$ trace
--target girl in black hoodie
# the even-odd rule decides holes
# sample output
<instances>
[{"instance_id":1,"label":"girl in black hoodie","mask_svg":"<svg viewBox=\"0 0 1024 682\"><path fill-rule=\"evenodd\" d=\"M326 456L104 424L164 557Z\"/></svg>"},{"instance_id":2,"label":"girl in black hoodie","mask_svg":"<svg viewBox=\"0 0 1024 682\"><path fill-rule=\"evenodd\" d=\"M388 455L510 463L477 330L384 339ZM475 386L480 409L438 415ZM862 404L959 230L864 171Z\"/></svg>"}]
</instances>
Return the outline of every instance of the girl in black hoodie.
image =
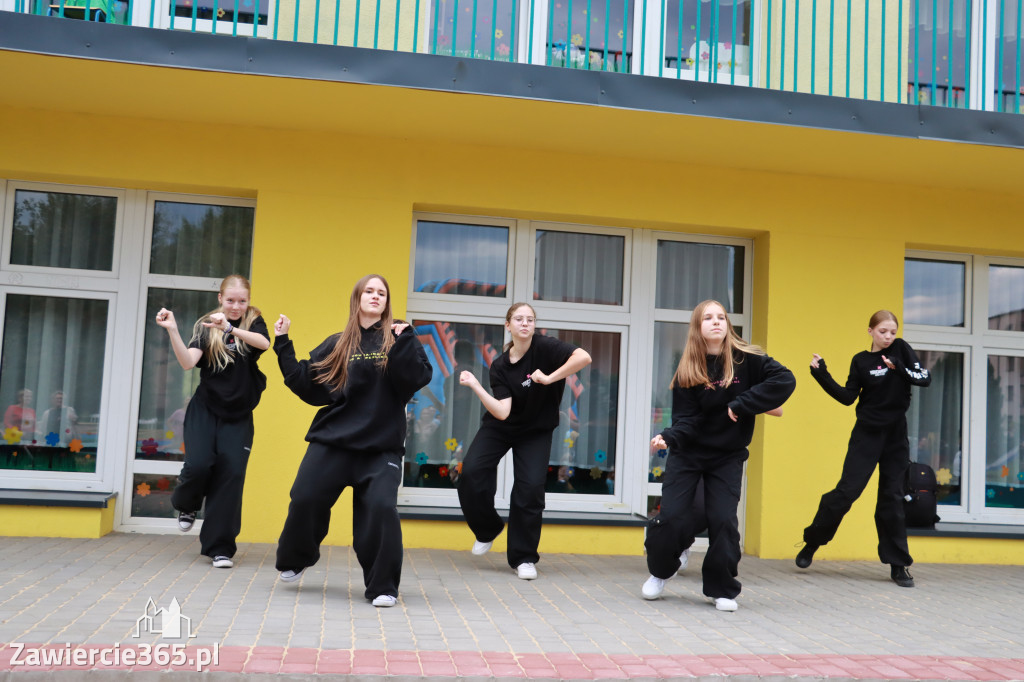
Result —
<instances>
[{"instance_id":1,"label":"girl in black hoodie","mask_svg":"<svg viewBox=\"0 0 1024 682\"><path fill-rule=\"evenodd\" d=\"M369 274L358 281L351 294L349 319L344 331L329 337L310 353L309 360L297 361L289 334L290 320L282 314L276 323L274 347L286 385L305 402L320 407L305 437L309 444L291 490L288 514L279 542L276 564L283 582L299 581L305 569L319 561L319 546L328 532L331 509L346 486L353 487L353 547L364 574L365 596L374 606L388 607L396 605L403 557L401 528L397 508L397 492L402 479L406 424L405 407L415 392L427 384L433 372L425 351L408 324L392 318L388 285L382 276Z\"/></svg>"},{"instance_id":2,"label":"girl in black hoodie","mask_svg":"<svg viewBox=\"0 0 1024 682\"><path fill-rule=\"evenodd\" d=\"M909 462L906 412L910 405L911 385L927 387L931 378L928 370L921 367L918 358L909 344L897 337L898 321L892 312L880 309L869 320L869 333L872 339L871 350L858 353L853 357L846 385L839 387L828 371L824 360L819 354L812 354L811 374L828 394L845 406L857 401L855 425L852 432L840 480L835 489L822 496L816 515L804 532L805 544L795 559L798 568L809 567L818 548L833 539L843 518L863 491L877 464L879 474L875 519L880 561L891 565L891 579L902 587L914 587L914 581L907 568L914 562L909 552L902 496L902 486Z\"/></svg>"},{"instance_id":3,"label":"girl in black hoodie","mask_svg":"<svg viewBox=\"0 0 1024 682\"><path fill-rule=\"evenodd\" d=\"M692 535L690 514L697 487L703 477L709 544L702 568L704 593L721 611L735 611L742 584L737 580L740 552L737 510L742 486L743 466L747 459L757 414L778 410L795 389L795 378L788 369L736 335L721 303L709 300L697 304L691 316L687 342L671 385L673 394L672 425L651 440L652 450L669 449L659 514L649 522L646 545L648 565L651 575L641 590L644 599L657 599L663 593L665 581L673 576L680 567L680 557L688 535Z\"/></svg>"}]
</instances>

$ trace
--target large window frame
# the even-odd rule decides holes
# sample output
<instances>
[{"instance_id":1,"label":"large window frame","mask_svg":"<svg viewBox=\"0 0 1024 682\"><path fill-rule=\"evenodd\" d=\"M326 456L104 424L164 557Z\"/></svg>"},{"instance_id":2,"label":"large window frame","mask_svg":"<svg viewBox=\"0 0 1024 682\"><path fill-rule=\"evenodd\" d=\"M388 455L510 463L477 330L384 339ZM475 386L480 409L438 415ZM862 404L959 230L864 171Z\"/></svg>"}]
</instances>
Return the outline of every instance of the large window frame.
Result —
<instances>
[{"instance_id":1,"label":"large window frame","mask_svg":"<svg viewBox=\"0 0 1024 682\"><path fill-rule=\"evenodd\" d=\"M1024 357L1024 331L988 330L988 266L997 265L1024 267L1024 260L1000 257L907 250L905 258L963 263L965 267L964 327L945 327L937 325L905 324L904 336L915 349L962 353L964 358L961 476L961 500L959 505L939 505L939 515L943 522L1024 525L1024 509L990 508L985 506L986 479L987 377L988 357L992 355Z\"/></svg>"},{"instance_id":2,"label":"large window frame","mask_svg":"<svg viewBox=\"0 0 1024 682\"><path fill-rule=\"evenodd\" d=\"M708 235L698 227L687 233L601 225L583 225L549 221L416 212L412 215L413 251L411 255L407 318L502 325L507 308L514 301L529 301L537 312L539 328L611 332L620 334L615 454L616 485L614 495L546 493L547 511L572 514L609 513L635 517L646 516L649 497L661 495L661 483L649 483L647 447L650 430L654 325L656 321L689 322L691 310L655 309L656 272L649 265L657 260L658 241L668 241L743 246L743 290L737 294L744 311L730 316L746 338L750 338L752 321L752 290L753 244L751 240ZM421 220L506 226L509 231L507 296L503 299L469 296L428 294L411 290L416 258L416 224ZM619 236L623 238L623 295L621 305L533 300L537 230L548 230ZM402 487L399 492L399 504L411 507L459 508L455 490ZM497 509L507 510L512 480L511 458L507 456L499 470Z\"/></svg>"}]
</instances>

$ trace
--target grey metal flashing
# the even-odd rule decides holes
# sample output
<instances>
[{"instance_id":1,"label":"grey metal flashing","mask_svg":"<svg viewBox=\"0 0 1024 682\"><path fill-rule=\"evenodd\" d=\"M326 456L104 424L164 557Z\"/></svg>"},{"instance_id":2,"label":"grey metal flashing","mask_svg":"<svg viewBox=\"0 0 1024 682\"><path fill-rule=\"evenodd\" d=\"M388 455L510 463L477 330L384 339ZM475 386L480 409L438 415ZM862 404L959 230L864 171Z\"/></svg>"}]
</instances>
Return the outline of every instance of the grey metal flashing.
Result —
<instances>
[{"instance_id":1,"label":"grey metal flashing","mask_svg":"<svg viewBox=\"0 0 1024 682\"><path fill-rule=\"evenodd\" d=\"M62 491L42 490L0 489L0 505L68 507L91 508L107 508L112 500L117 496L117 492Z\"/></svg>"},{"instance_id":2,"label":"grey metal flashing","mask_svg":"<svg viewBox=\"0 0 1024 682\"><path fill-rule=\"evenodd\" d=\"M0 50L6 50L176 68L388 86L598 106L877 135L1024 148L1024 115L902 104L662 78L402 52L122 26L0 11Z\"/></svg>"}]
</instances>

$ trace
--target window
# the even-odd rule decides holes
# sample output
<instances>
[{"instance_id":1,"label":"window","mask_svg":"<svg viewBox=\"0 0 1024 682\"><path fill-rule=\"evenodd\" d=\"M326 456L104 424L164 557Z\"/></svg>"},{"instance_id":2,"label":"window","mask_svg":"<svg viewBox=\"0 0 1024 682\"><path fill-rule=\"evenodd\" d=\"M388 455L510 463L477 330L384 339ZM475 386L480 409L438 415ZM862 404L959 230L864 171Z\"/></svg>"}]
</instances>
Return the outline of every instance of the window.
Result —
<instances>
[{"instance_id":1,"label":"window","mask_svg":"<svg viewBox=\"0 0 1024 682\"><path fill-rule=\"evenodd\" d=\"M437 0L432 4L431 25L431 53L437 54L479 58L501 61L516 61L518 55L517 32L518 4L515 0L496 0L492 2L481 0Z\"/></svg>"},{"instance_id":2,"label":"window","mask_svg":"<svg viewBox=\"0 0 1024 682\"><path fill-rule=\"evenodd\" d=\"M658 75L732 84L749 84L751 69L751 0L665 0L663 8L663 44Z\"/></svg>"},{"instance_id":3,"label":"window","mask_svg":"<svg viewBox=\"0 0 1024 682\"><path fill-rule=\"evenodd\" d=\"M1020 334L1024 305L1024 262L1010 259L918 253L907 254L905 273L905 335L932 373L932 384L924 389L914 387L908 422L912 459L930 464L937 472L941 518L951 522L1024 523L1024 499L1019 491L1024 478L1021 472L1024 410L1021 400L1024 335Z\"/></svg>"},{"instance_id":4,"label":"window","mask_svg":"<svg viewBox=\"0 0 1024 682\"><path fill-rule=\"evenodd\" d=\"M633 45L632 24L634 5L633 0L608 0L604 2L589 2L565 0L548 0L547 4L546 64L571 68L620 72L630 72Z\"/></svg>"},{"instance_id":5,"label":"window","mask_svg":"<svg viewBox=\"0 0 1024 682\"><path fill-rule=\"evenodd\" d=\"M509 265L509 228L505 226L420 220L415 225L415 255L412 280L413 292L506 299Z\"/></svg>"},{"instance_id":6,"label":"window","mask_svg":"<svg viewBox=\"0 0 1024 682\"><path fill-rule=\"evenodd\" d=\"M117 222L118 197L109 195L93 195L23 189L14 191L13 224L9 264L16 265L112 272L115 253L115 234Z\"/></svg>"},{"instance_id":7,"label":"window","mask_svg":"<svg viewBox=\"0 0 1024 682\"><path fill-rule=\"evenodd\" d=\"M620 306L623 302L623 279L625 248L625 238L620 235L610 235L543 229L537 229L535 240L535 260L533 300Z\"/></svg>"}]
</instances>

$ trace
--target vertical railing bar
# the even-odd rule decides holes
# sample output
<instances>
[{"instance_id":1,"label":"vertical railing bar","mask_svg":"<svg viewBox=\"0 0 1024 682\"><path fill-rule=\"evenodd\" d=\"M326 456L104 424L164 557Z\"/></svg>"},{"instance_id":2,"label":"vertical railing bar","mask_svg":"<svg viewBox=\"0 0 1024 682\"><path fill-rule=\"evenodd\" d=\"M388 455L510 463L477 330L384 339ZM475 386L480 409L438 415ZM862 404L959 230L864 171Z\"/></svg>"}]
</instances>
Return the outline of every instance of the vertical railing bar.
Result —
<instances>
[{"instance_id":1,"label":"vertical railing bar","mask_svg":"<svg viewBox=\"0 0 1024 682\"><path fill-rule=\"evenodd\" d=\"M896 79L897 85L897 103L902 103L902 94L905 90L905 80L902 74L903 63L902 60L902 38L903 0L899 0L898 7L898 29L897 50L897 75Z\"/></svg>"},{"instance_id":2,"label":"vertical railing bar","mask_svg":"<svg viewBox=\"0 0 1024 682\"><path fill-rule=\"evenodd\" d=\"M490 54L489 59L494 62L495 58L495 45L497 29L497 0L493 0L492 5L492 15L490 34ZM513 16L514 14L514 2L513 4Z\"/></svg>"},{"instance_id":3,"label":"vertical railing bar","mask_svg":"<svg viewBox=\"0 0 1024 682\"><path fill-rule=\"evenodd\" d=\"M546 54L545 63L550 66L552 63L552 53L554 45L554 21L554 8L555 2L548 0L549 15L548 22L548 30ZM568 60L568 46L565 47L565 59Z\"/></svg>"},{"instance_id":4,"label":"vertical railing bar","mask_svg":"<svg viewBox=\"0 0 1024 682\"><path fill-rule=\"evenodd\" d=\"M717 83L719 55L718 51L719 41L720 9L720 0L713 0L712 4L711 45L711 62L709 70L709 82L713 82Z\"/></svg>"},{"instance_id":5,"label":"vertical railing bar","mask_svg":"<svg viewBox=\"0 0 1024 682\"><path fill-rule=\"evenodd\" d=\"M592 10L592 0L587 0L586 21L586 27L584 43L585 47L584 57L586 70L590 70L590 42L592 18L591 14Z\"/></svg>"},{"instance_id":6,"label":"vertical railing bar","mask_svg":"<svg viewBox=\"0 0 1024 682\"><path fill-rule=\"evenodd\" d=\"M794 29L793 34L794 44L793 67L793 91L796 92L798 88L799 48L800 44L799 21L800 17L799 2L797 2L794 11Z\"/></svg>"},{"instance_id":7,"label":"vertical railing bar","mask_svg":"<svg viewBox=\"0 0 1024 682\"><path fill-rule=\"evenodd\" d=\"M951 101L953 108L957 106L955 100L954 71L954 59L953 40L954 0L949 0L949 12L950 30L948 31L947 52L947 72L948 76L947 99L947 107L951 105Z\"/></svg>"},{"instance_id":8,"label":"vertical railing bar","mask_svg":"<svg viewBox=\"0 0 1024 682\"><path fill-rule=\"evenodd\" d=\"M659 35L659 50L658 73L659 77L663 76L665 57L665 41L664 30L660 30ZM662 27L665 25L666 5L666 1L660 0L660 21L659 26ZM641 45L641 60L643 57L644 47ZM698 38L698 52L699 50L699 36ZM646 7L646 1L643 6ZM644 30L647 28L644 25Z\"/></svg>"},{"instance_id":9,"label":"vertical railing bar","mask_svg":"<svg viewBox=\"0 0 1024 682\"><path fill-rule=\"evenodd\" d=\"M510 22L509 33L510 37L509 42L509 48L508 61L513 62L515 61L514 51L517 46L517 39L516 26L518 22L518 16L521 9L517 0L513 0L512 5L512 10L510 13Z\"/></svg>"},{"instance_id":10,"label":"vertical railing bar","mask_svg":"<svg viewBox=\"0 0 1024 682\"><path fill-rule=\"evenodd\" d=\"M782 0L782 5L780 23L780 56L779 73L780 77L779 90L784 91L786 52L786 30L787 8L787 0Z\"/></svg>"},{"instance_id":11,"label":"vertical railing bar","mask_svg":"<svg viewBox=\"0 0 1024 682\"><path fill-rule=\"evenodd\" d=\"M929 76L931 83L929 102L933 107L935 104L937 86L936 82L937 50L938 32L936 23L937 19L937 6L938 0L932 0L932 10L933 22L931 42L931 62Z\"/></svg>"},{"instance_id":12,"label":"vertical railing bar","mask_svg":"<svg viewBox=\"0 0 1024 682\"><path fill-rule=\"evenodd\" d=\"M237 36L238 32L238 22L239 4L239 0L234 0L233 10L232 27L232 36Z\"/></svg>"},{"instance_id":13,"label":"vertical railing bar","mask_svg":"<svg viewBox=\"0 0 1024 682\"><path fill-rule=\"evenodd\" d=\"M988 0L983 0L981 23L983 32L983 39L981 45L982 56L980 61L982 66L981 79L982 83L981 87L982 91L981 106L981 110L986 110L987 80L987 43L988 13L987 8Z\"/></svg>"},{"instance_id":14,"label":"vertical railing bar","mask_svg":"<svg viewBox=\"0 0 1024 682\"><path fill-rule=\"evenodd\" d=\"M608 58L611 53L609 40L610 38L610 0L605 0L604 25L605 23L604 40L604 58L602 64L602 71L608 71ZM627 0L622 0L625 5Z\"/></svg>"},{"instance_id":15,"label":"vertical railing bar","mask_svg":"<svg viewBox=\"0 0 1024 682\"><path fill-rule=\"evenodd\" d=\"M702 55L701 48L701 0L697 0L696 5L696 33L695 42L696 48L695 71L695 81L700 81L699 67ZM663 9L662 24L664 26L664 11ZM664 61L664 57L662 57L662 62Z\"/></svg>"},{"instance_id":16,"label":"vertical railing bar","mask_svg":"<svg viewBox=\"0 0 1024 682\"><path fill-rule=\"evenodd\" d=\"M886 101L885 88L885 78L886 48L887 44L886 39L886 23L887 21L886 0L882 0L881 9L881 35L880 58L880 101Z\"/></svg>"},{"instance_id":17,"label":"vertical railing bar","mask_svg":"<svg viewBox=\"0 0 1024 682\"><path fill-rule=\"evenodd\" d=\"M353 47L358 47L359 28L361 23L361 0L356 0L355 8L353 44Z\"/></svg>"},{"instance_id":18,"label":"vertical railing bar","mask_svg":"<svg viewBox=\"0 0 1024 682\"><path fill-rule=\"evenodd\" d=\"M149 25L150 29L154 27L155 15L155 0L150 0Z\"/></svg>"},{"instance_id":19,"label":"vertical railing bar","mask_svg":"<svg viewBox=\"0 0 1024 682\"><path fill-rule=\"evenodd\" d=\"M846 59L845 82L845 96L849 99L851 83L850 84L851 60L852 2L847 1L846 31Z\"/></svg>"},{"instance_id":20,"label":"vertical railing bar","mask_svg":"<svg viewBox=\"0 0 1024 682\"><path fill-rule=\"evenodd\" d=\"M280 0L275 0L274 4L275 8L274 17L273 36L272 34L273 39L278 39L279 31L279 21L281 13L280 10Z\"/></svg>"},{"instance_id":21,"label":"vertical railing bar","mask_svg":"<svg viewBox=\"0 0 1024 682\"><path fill-rule=\"evenodd\" d=\"M914 61L913 59L914 69L913 79L914 85L913 92L915 105L920 104L920 84L919 80L920 66L920 33L919 29L920 23L920 4L921 0L913 0L914 4L914 20L913 24L914 46Z\"/></svg>"},{"instance_id":22,"label":"vertical railing bar","mask_svg":"<svg viewBox=\"0 0 1024 682\"><path fill-rule=\"evenodd\" d=\"M381 0L376 0L375 13L374 28L373 49L378 49L379 43L379 33L381 10ZM474 5L476 1L474 0Z\"/></svg>"},{"instance_id":23,"label":"vertical railing bar","mask_svg":"<svg viewBox=\"0 0 1024 682\"><path fill-rule=\"evenodd\" d=\"M870 2L864 2L864 35L863 58L863 99L868 100L868 70L869 62L868 58L869 42L869 23L870 19L869 10Z\"/></svg>"},{"instance_id":24,"label":"vertical railing bar","mask_svg":"<svg viewBox=\"0 0 1024 682\"><path fill-rule=\"evenodd\" d=\"M630 29L628 8L629 10L629 4L628 0L623 0L623 16L621 52L621 59L620 72L627 72L627 41ZM641 50L640 71L643 74L644 60L644 49L646 34L646 12L647 6L646 2L642 2ZM631 72L631 65L628 67Z\"/></svg>"},{"instance_id":25,"label":"vertical railing bar","mask_svg":"<svg viewBox=\"0 0 1024 682\"><path fill-rule=\"evenodd\" d=\"M737 14L738 0L735 0L732 5L731 29L730 48L731 52L730 61L730 84L735 85L735 67L737 52L736 42Z\"/></svg>"},{"instance_id":26,"label":"vertical railing bar","mask_svg":"<svg viewBox=\"0 0 1024 682\"><path fill-rule=\"evenodd\" d=\"M396 0L394 33L393 48L394 51L398 51L400 27L401 7L401 0Z\"/></svg>"},{"instance_id":27,"label":"vertical railing bar","mask_svg":"<svg viewBox=\"0 0 1024 682\"><path fill-rule=\"evenodd\" d=\"M441 12L439 11L440 3L435 3L432 5L434 12L434 23L433 38L431 50L431 54L437 54L439 24L439 20Z\"/></svg>"},{"instance_id":28,"label":"vertical railing bar","mask_svg":"<svg viewBox=\"0 0 1024 682\"><path fill-rule=\"evenodd\" d=\"M834 78L834 30L835 12L834 4L835 0L830 0L829 35L829 63L828 86L828 95L833 96Z\"/></svg>"},{"instance_id":29,"label":"vertical railing bar","mask_svg":"<svg viewBox=\"0 0 1024 682\"><path fill-rule=\"evenodd\" d=\"M91 21L90 15L91 11L91 0L86 0L84 19L86 21ZM194 32L194 26L193 29Z\"/></svg>"},{"instance_id":30,"label":"vertical railing bar","mask_svg":"<svg viewBox=\"0 0 1024 682\"><path fill-rule=\"evenodd\" d=\"M321 0L316 0L314 8L314 19L313 38L312 42L315 44L318 43L319 31L319 20Z\"/></svg>"},{"instance_id":31,"label":"vertical railing bar","mask_svg":"<svg viewBox=\"0 0 1024 682\"><path fill-rule=\"evenodd\" d=\"M679 0L677 4L678 8L678 13L677 28L678 32L677 37L677 73L676 75L677 79L681 78L681 74L683 58L683 46L682 35L683 27L684 5L684 0ZM701 0L695 0L699 3ZM698 42L698 50L699 48L699 40Z\"/></svg>"},{"instance_id":32,"label":"vertical railing bar","mask_svg":"<svg viewBox=\"0 0 1024 682\"><path fill-rule=\"evenodd\" d=\"M191 19L191 32L194 33L196 32L198 13L198 2L195 0L193 0L192 6Z\"/></svg>"},{"instance_id":33,"label":"vertical railing bar","mask_svg":"<svg viewBox=\"0 0 1024 682\"><path fill-rule=\"evenodd\" d=\"M815 94L816 90L816 59L817 55L816 48L817 24L817 0L813 0L812 4L811 53L811 86L810 90L811 94Z\"/></svg>"},{"instance_id":34,"label":"vertical railing bar","mask_svg":"<svg viewBox=\"0 0 1024 682\"><path fill-rule=\"evenodd\" d=\"M470 41L470 45L469 58L476 58L476 40L477 32L478 4L478 0L473 0L471 16ZM380 0L377 0L379 5Z\"/></svg>"},{"instance_id":35,"label":"vertical railing bar","mask_svg":"<svg viewBox=\"0 0 1024 682\"><path fill-rule=\"evenodd\" d=\"M335 0L335 10L334 12L335 16L333 30L333 45L338 46L341 5L340 6L341 0ZM415 50L415 43L416 39L415 28L414 30L414 52ZM418 10L416 15L418 18ZM417 0L417 6L419 1ZM418 21L417 26L418 28Z\"/></svg>"},{"instance_id":36,"label":"vertical railing bar","mask_svg":"<svg viewBox=\"0 0 1024 682\"><path fill-rule=\"evenodd\" d=\"M572 20L573 0L568 0L567 11L566 34L566 48L565 53L566 67L570 67L571 62L570 58L572 42Z\"/></svg>"},{"instance_id":37,"label":"vertical railing bar","mask_svg":"<svg viewBox=\"0 0 1024 682\"><path fill-rule=\"evenodd\" d=\"M1003 80L1004 37L1005 33L1005 2L999 2L999 14L998 31L996 36L998 47L997 64L998 68L996 86L996 99L997 111L1004 111Z\"/></svg>"},{"instance_id":38,"label":"vertical railing bar","mask_svg":"<svg viewBox=\"0 0 1024 682\"><path fill-rule=\"evenodd\" d=\"M64 15L65 4L65 0L59 0L58 13L58 17L62 18L66 15ZM172 19L172 23L173 25L173 21Z\"/></svg>"},{"instance_id":39,"label":"vertical railing bar","mask_svg":"<svg viewBox=\"0 0 1024 682\"><path fill-rule=\"evenodd\" d=\"M1015 108L1014 113L1021 113L1020 106L1021 74L1021 20L1022 0L1017 0L1017 23L1015 33L1016 36L1015 73L1014 104Z\"/></svg>"},{"instance_id":40,"label":"vertical railing bar","mask_svg":"<svg viewBox=\"0 0 1024 682\"><path fill-rule=\"evenodd\" d=\"M972 15L969 4L965 4L965 14L966 36L963 60L963 67L965 71L964 102L964 108L971 108L971 97L972 71L970 57L970 52L972 45Z\"/></svg>"},{"instance_id":41,"label":"vertical railing bar","mask_svg":"<svg viewBox=\"0 0 1024 682\"><path fill-rule=\"evenodd\" d=\"M534 38L535 0L529 0L529 31L527 39L527 63L533 63L532 45ZM515 17L513 17L513 23L515 23Z\"/></svg>"},{"instance_id":42,"label":"vertical railing bar","mask_svg":"<svg viewBox=\"0 0 1024 682\"><path fill-rule=\"evenodd\" d=\"M766 72L765 87L771 89L771 81L772 49L772 0L767 0L766 45Z\"/></svg>"}]
</instances>

